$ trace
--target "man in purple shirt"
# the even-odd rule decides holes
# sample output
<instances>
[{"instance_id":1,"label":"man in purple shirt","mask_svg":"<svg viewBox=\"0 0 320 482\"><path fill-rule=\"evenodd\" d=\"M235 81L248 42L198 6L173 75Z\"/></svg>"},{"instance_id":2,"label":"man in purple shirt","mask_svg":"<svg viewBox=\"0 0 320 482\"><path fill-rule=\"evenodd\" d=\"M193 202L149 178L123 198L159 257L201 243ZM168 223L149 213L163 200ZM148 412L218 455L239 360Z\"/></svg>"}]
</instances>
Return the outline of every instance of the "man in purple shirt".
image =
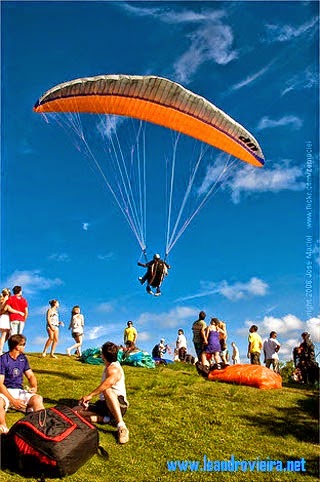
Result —
<instances>
[{"instance_id":1,"label":"man in purple shirt","mask_svg":"<svg viewBox=\"0 0 320 482\"><path fill-rule=\"evenodd\" d=\"M27 358L24 352L26 343L26 339L22 334L17 334L10 337L8 341L9 352L3 354L0 358L0 433L7 433L8 429L6 423L5 414L9 407L22 412L35 411L44 409L42 397L37 394L37 381L35 375L31 369ZM27 378L30 386L27 390L23 389L23 374Z\"/></svg>"}]
</instances>

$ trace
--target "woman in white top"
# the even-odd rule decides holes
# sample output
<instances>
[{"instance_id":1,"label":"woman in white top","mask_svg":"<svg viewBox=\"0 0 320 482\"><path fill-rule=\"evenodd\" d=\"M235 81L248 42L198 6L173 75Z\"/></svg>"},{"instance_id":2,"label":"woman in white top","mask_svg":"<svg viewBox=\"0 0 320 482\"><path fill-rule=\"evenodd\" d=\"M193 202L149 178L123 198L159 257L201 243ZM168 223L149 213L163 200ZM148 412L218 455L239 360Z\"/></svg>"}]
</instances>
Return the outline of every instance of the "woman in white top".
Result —
<instances>
[{"instance_id":1,"label":"woman in white top","mask_svg":"<svg viewBox=\"0 0 320 482\"><path fill-rule=\"evenodd\" d=\"M46 316L46 323L47 321L46 327L48 335L48 338L46 342L41 356L46 358L46 353L51 344L50 357L53 358L58 358L55 354L55 350L59 339L59 325L64 326L63 322L59 321L59 316L58 312L59 302L58 300L50 300L49 303L50 307L47 311Z\"/></svg>"},{"instance_id":2,"label":"woman in white top","mask_svg":"<svg viewBox=\"0 0 320 482\"><path fill-rule=\"evenodd\" d=\"M70 326L67 328L72 330L72 336L76 343L70 347L66 350L68 355L71 356L71 350L76 349L75 355L81 358L81 349L83 337L84 329L84 317L81 313L80 307L77 305L72 308Z\"/></svg>"}]
</instances>

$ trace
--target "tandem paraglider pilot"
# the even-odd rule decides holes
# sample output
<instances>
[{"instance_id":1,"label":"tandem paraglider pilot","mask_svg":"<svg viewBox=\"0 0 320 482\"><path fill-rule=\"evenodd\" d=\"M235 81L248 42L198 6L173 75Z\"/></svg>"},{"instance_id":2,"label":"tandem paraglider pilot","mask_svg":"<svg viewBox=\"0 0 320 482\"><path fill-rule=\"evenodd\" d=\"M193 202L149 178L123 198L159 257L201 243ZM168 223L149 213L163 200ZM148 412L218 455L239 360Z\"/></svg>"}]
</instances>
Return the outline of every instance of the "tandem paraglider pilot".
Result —
<instances>
[{"instance_id":1,"label":"tandem paraglider pilot","mask_svg":"<svg viewBox=\"0 0 320 482\"><path fill-rule=\"evenodd\" d=\"M163 260L162 260L159 254L155 254L152 260L146 263L137 262L138 266L147 268L147 271L143 277L138 278L141 284L144 284L147 280L147 284L146 291L150 294L156 296L160 296L161 292L160 288L163 281L164 277L168 275L168 270L171 267ZM152 287L156 288L156 292L154 293L151 288Z\"/></svg>"}]
</instances>

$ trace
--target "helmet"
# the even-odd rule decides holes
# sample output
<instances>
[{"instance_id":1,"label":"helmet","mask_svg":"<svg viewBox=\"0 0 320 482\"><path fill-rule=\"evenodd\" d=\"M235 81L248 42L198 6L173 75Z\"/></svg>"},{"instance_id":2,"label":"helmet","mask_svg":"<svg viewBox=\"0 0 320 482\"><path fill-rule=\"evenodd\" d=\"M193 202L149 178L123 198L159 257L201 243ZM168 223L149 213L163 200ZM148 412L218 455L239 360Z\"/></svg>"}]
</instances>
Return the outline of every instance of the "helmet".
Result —
<instances>
[{"instance_id":1,"label":"helmet","mask_svg":"<svg viewBox=\"0 0 320 482\"><path fill-rule=\"evenodd\" d=\"M156 253L153 258L156 259L160 259L160 255L157 253Z\"/></svg>"}]
</instances>

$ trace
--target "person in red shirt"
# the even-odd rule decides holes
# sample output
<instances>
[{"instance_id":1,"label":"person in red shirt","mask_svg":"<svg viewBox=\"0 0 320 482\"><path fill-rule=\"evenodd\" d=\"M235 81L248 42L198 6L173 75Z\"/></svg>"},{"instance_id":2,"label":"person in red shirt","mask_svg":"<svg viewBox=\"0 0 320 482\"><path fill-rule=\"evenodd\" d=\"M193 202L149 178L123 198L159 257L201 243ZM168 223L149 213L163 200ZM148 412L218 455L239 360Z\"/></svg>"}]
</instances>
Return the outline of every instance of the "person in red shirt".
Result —
<instances>
[{"instance_id":1,"label":"person in red shirt","mask_svg":"<svg viewBox=\"0 0 320 482\"><path fill-rule=\"evenodd\" d=\"M8 300L6 305L10 320L10 335L18 334L22 334L28 314L28 304L26 299L22 297L22 290L21 286L14 286L13 290L13 294Z\"/></svg>"}]
</instances>

